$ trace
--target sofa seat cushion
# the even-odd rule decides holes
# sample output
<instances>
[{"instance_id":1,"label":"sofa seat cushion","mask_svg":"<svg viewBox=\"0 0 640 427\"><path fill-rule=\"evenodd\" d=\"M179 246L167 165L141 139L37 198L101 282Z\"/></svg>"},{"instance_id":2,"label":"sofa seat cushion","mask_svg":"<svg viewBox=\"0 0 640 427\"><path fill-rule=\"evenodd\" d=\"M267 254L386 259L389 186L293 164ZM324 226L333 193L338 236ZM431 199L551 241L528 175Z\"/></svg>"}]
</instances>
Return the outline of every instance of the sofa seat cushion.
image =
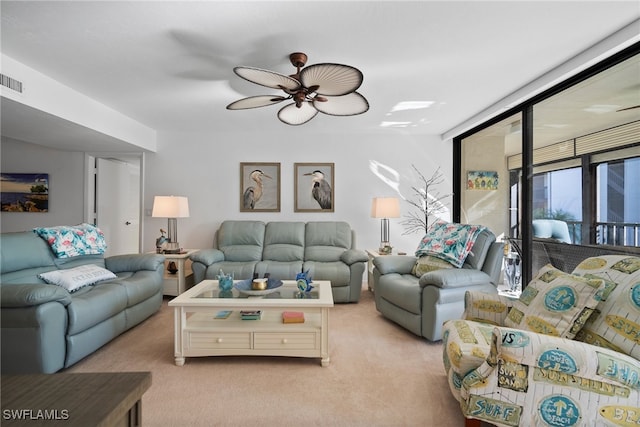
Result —
<instances>
[{"instance_id":1,"label":"sofa seat cushion","mask_svg":"<svg viewBox=\"0 0 640 427\"><path fill-rule=\"evenodd\" d=\"M267 261L261 261L256 264L255 271L258 275L258 277L263 277L268 273L271 278L283 280L291 280L295 279L296 275L302 271L303 263L302 261L296 261L282 262L269 260Z\"/></svg>"},{"instance_id":2,"label":"sofa seat cushion","mask_svg":"<svg viewBox=\"0 0 640 427\"><path fill-rule=\"evenodd\" d=\"M117 283L102 283L85 287L73 294L72 301L67 307L69 319L68 335L74 335L92 327L101 322L112 317L125 310L127 306L127 293L125 288Z\"/></svg>"},{"instance_id":3,"label":"sofa seat cushion","mask_svg":"<svg viewBox=\"0 0 640 427\"><path fill-rule=\"evenodd\" d=\"M350 270L349 266L340 261L334 262L327 262L305 261L302 269L309 272L310 277L314 280L327 280L331 281L331 286L334 287L348 286L350 283Z\"/></svg>"},{"instance_id":4,"label":"sofa seat cushion","mask_svg":"<svg viewBox=\"0 0 640 427\"><path fill-rule=\"evenodd\" d=\"M444 323L443 328L443 358L450 388L457 400L460 400L460 391L462 384L462 379L471 371L479 367L485 360L489 354L491 346L491 339L494 328L494 325L478 322L466 320L451 320Z\"/></svg>"},{"instance_id":5,"label":"sofa seat cushion","mask_svg":"<svg viewBox=\"0 0 640 427\"><path fill-rule=\"evenodd\" d=\"M376 298L381 298L396 306L400 307L404 310L417 315L422 314L422 289L418 283L418 279L413 275L408 273L404 274L392 273L381 276L375 287Z\"/></svg>"},{"instance_id":6,"label":"sofa seat cushion","mask_svg":"<svg viewBox=\"0 0 640 427\"><path fill-rule=\"evenodd\" d=\"M127 296L127 307L131 307L151 297L161 291L162 287L161 283L157 279L157 274L155 271L145 270L134 272L119 272L117 275L117 279L112 281L112 282L120 284L125 289Z\"/></svg>"}]
</instances>

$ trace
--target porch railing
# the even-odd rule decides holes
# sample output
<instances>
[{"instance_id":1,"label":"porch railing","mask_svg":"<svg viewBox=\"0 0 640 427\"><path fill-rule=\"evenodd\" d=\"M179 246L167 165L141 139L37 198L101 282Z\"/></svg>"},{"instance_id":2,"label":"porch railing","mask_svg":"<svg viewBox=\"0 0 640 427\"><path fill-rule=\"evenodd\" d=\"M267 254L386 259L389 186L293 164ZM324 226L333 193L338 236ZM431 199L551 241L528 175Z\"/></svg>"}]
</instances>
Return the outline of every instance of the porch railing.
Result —
<instances>
[{"instance_id":1,"label":"porch railing","mask_svg":"<svg viewBox=\"0 0 640 427\"><path fill-rule=\"evenodd\" d=\"M640 223L612 222L596 222L595 231L595 244L601 245L622 246L640 246ZM567 221L573 244L582 244L582 223L578 221Z\"/></svg>"}]
</instances>

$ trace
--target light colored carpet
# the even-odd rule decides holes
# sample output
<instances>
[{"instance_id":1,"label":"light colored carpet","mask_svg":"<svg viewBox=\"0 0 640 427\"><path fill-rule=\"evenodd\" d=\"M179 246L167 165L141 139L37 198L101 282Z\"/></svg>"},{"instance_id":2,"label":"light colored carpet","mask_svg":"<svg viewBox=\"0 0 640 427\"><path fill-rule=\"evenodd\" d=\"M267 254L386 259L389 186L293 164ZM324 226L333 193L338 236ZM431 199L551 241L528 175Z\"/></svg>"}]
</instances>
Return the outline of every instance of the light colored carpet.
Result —
<instances>
[{"instance_id":1,"label":"light colored carpet","mask_svg":"<svg viewBox=\"0 0 640 427\"><path fill-rule=\"evenodd\" d=\"M449 391L443 367L441 342L431 343L414 335L385 319L376 311L372 294L363 287L361 301L356 304L337 304L330 313L330 366L322 368L318 359L267 357L220 357L188 358L184 366L175 366L173 355L173 311L167 305L169 299L165 298L161 311L66 371L79 372L152 371L152 386L143 396L143 426L380 426L463 426L464 422L458 404Z\"/></svg>"}]
</instances>

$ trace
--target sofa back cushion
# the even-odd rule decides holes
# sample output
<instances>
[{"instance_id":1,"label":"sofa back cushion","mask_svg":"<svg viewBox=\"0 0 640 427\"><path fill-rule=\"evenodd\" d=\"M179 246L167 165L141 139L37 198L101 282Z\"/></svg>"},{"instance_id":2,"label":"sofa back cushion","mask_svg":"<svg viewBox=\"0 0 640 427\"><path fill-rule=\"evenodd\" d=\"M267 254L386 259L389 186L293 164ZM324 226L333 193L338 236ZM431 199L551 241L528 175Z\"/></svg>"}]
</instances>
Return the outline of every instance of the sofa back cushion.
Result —
<instances>
[{"instance_id":1,"label":"sofa back cushion","mask_svg":"<svg viewBox=\"0 0 640 427\"><path fill-rule=\"evenodd\" d=\"M261 261L264 243L265 227L265 223L258 221L224 221L217 233L217 247L224 253L226 261Z\"/></svg>"},{"instance_id":2,"label":"sofa back cushion","mask_svg":"<svg viewBox=\"0 0 640 427\"><path fill-rule=\"evenodd\" d=\"M305 222L271 222L266 225L264 243L263 260L269 260L285 262L294 261L302 261L304 256L305 234Z\"/></svg>"},{"instance_id":3,"label":"sofa back cushion","mask_svg":"<svg viewBox=\"0 0 640 427\"><path fill-rule=\"evenodd\" d=\"M621 352L640 360L640 257L621 255L604 255L584 259L575 269L572 273L589 278L598 278L604 280L604 290L599 293L600 300L595 311L589 318L576 337L580 341Z\"/></svg>"},{"instance_id":4,"label":"sofa back cushion","mask_svg":"<svg viewBox=\"0 0 640 427\"><path fill-rule=\"evenodd\" d=\"M47 243L35 233L31 231L4 233L0 234L0 247L1 251L0 260L0 272L3 276L6 274L23 270L44 268L40 272L54 269L54 256ZM35 280L30 283L37 283L41 280ZM38 273L36 273L32 276L36 277Z\"/></svg>"},{"instance_id":5,"label":"sofa back cushion","mask_svg":"<svg viewBox=\"0 0 640 427\"><path fill-rule=\"evenodd\" d=\"M481 269L484 263L492 243L496 241L496 236L490 230L485 228L477 235L471 250L467 256L463 265L465 267L476 269Z\"/></svg>"},{"instance_id":6,"label":"sofa back cushion","mask_svg":"<svg viewBox=\"0 0 640 427\"><path fill-rule=\"evenodd\" d=\"M344 251L352 248L352 232L348 223L344 222L307 222L305 229L305 252L304 259L313 261L330 262L339 261Z\"/></svg>"}]
</instances>

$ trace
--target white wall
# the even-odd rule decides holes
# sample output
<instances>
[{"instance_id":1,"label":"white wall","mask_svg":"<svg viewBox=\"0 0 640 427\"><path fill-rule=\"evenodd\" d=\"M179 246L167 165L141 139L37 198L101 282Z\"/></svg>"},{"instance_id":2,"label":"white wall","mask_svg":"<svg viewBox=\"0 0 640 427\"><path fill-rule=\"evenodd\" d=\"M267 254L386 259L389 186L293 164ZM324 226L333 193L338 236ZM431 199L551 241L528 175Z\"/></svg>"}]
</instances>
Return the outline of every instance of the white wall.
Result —
<instances>
[{"instance_id":1,"label":"white wall","mask_svg":"<svg viewBox=\"0 0 640 427\"><path fill-rule=\"evenodd\" d=\"M212 246L214 232L223 220L234 219L269 221L348 221L356 231L358 248L378 248L380 239L380 220L369 217L372 197L398 195L397 191L372 171L372 165L378 163L397 172L397 188L403 197L412 197L411 186L417 184L411 165L415 164L427 178L440 166L446 181L440 193L451 193L452 151L451 142L442 142L439 136L410 135L405 132L390 131L387 135L372 134L342 135L306 133L303 127L292 129L283 125L282 133L270 134L240 130L236 133L220 134L176 133L158 132L158 152L146 156L145 193L144 250L151 251L160 228L166 228L166 220L149 216L155 195L180 195L189 197L191 217L178 219L178 240L183 248L207 248ZM240 182L240 162L279 162L281 166L281 213L243 213L239 212ZM294 162L335 162L335 213L294 213ZM415 250L422 235L401 236L404 231L399 219L391 219L391 244L398 249L411 253ZM407 212L408 204L404 201L400 206L403 214ZM392 173L386 172L386 177L393 177Z\"/></svg>"},{"instance_id":2,"label":"white wall","mask_svg":"<svg viewBox=\"0 0 640 427\"><path fill-rule=\"evenodd\" d=\"M11 212L0 212L0 231L4 232L30 230L34 227L43 226L74 225L83 222L84 190L84 153L54 150L37 145L6 138L2 138L0 149L1 159L0 171L4 173L49 173L49 213Z\"/></svg>"},{"instance_id":3,"label":"white wall","mask_svg":"<svg viewBox=\"0 0 640 427\"><path fill-rule=\"evenodd\" d=\"M290 129L286 128L282 133L270 135L243 131L231 134L159 133L158 153L146 154L144 210L151 211L154 195L184 195L189 197L191 217L178 220L179 243L186 248L211 248L214 231L224 219L279 221L339 220L349 222L357 232L357 246L362 249L379 247L381 221L370 217L371 199L380 196L413 197L411 186L419 184L410 165L415 164L427 178L440 166L447 182L438 190L442 193L451 193L452 151L451 142L442 142L438 136L416 135L393 131L385 135L341 135L305 134L303 138L291 137ZM37 145L3 138L1 149L1 172L50 173L50 213L0 213L1 232L27 230L37 226L71 225L81 223L84 217L84 153L53 150ZM281 213L243 213L239 211L240 162L281 162ZM294 213L293 198L294 186L293 171L295 162L335 162L335 213ZM413 253L422 235L403 235L402 218L391 219L391 244L397 249ZM144 241L142 251L152 251L161 227L166 229L166 220L145 215L143 219ZM409 204L401 202L401 213L406 215ZM378 165L378 176L374 171L373 165ZM301 127L294 132L305 133ZM390 181L386 183L379 175Z\"/></svg>"}]
</instances>

